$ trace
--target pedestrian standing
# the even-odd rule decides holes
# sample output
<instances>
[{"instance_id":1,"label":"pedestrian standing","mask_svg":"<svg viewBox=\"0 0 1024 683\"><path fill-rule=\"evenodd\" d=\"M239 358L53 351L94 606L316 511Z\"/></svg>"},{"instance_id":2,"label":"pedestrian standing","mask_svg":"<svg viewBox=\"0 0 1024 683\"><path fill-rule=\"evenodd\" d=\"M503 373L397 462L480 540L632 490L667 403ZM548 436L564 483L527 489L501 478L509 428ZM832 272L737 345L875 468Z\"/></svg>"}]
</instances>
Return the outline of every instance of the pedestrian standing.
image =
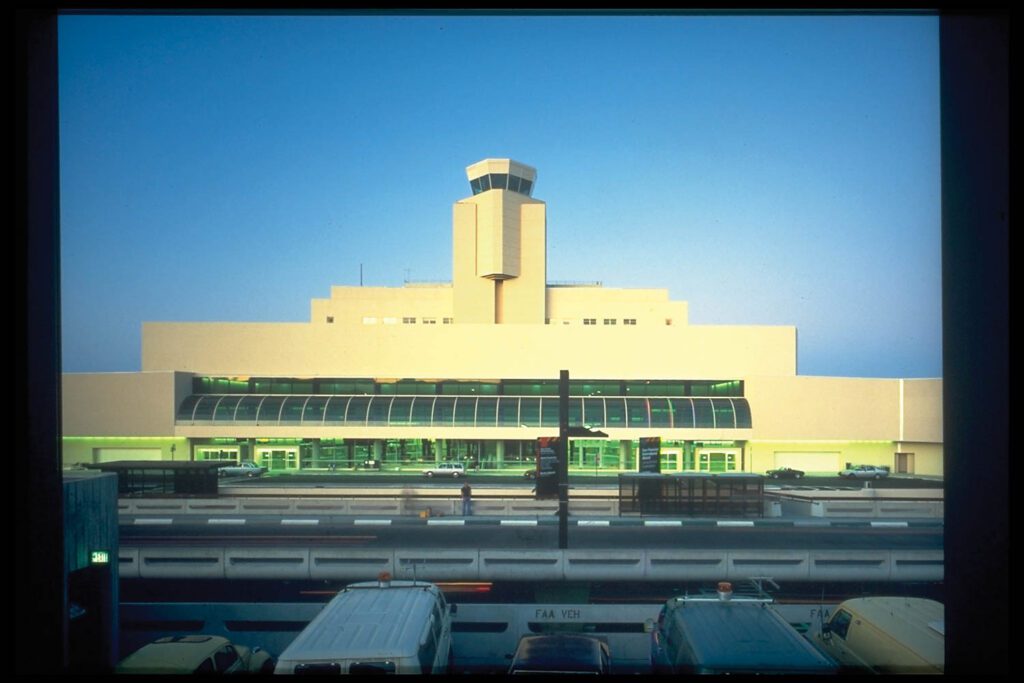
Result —
<instances>
[{"instance_id":1,"label":"pedestrian standing","mask_svg":"<svg viewBox=\"0 0 1024 683\"><path fill-rule=\"evenodd\" d=\"M462 511L463 516L471 516L472 512L472 507L471 488L468 482L466 482L461 489Z\"/></svg>"}]
</instances>

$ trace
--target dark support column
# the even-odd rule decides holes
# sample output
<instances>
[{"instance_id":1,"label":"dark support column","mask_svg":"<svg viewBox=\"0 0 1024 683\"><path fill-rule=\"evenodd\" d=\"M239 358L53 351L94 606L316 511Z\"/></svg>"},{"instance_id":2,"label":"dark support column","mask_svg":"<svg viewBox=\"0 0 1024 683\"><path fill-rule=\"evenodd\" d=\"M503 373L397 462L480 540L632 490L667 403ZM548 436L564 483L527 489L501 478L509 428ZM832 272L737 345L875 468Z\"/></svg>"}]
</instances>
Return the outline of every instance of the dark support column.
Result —
<instances>
[{"instance_id":1,"label":"dark support column","mask_svg":"<svg viewBox=\"0 0 1024 683\"><path fill-rule=\"evenodd\" d=\"M568 541L568 476L569 434L568 425L569 403L569 374L567 370L561 370L559 381L559 448L558 469L559 503L558 511L559 539L559 550L567 549Z\"/></svg>"},{"instance_id":2,"label":"dark support column","mask_svg":"<svg viewBox=\"0 0 1024 683\"><path fill-rule=\"evenodd\" d=\"M8 329L18 345L13 354L12 372L16 377L15 442L8 480L13 484L17 524L12 525L16 548L8 556L15 568L14 587L15 614L8 620L15 624L11 646L16 674L51 675L65 673L68 660L68 619L64 545L64 493L61 464L61 399L59 201L59 171L57 81L57 17L54 11L19 9L14 13L15 71L14 104L15 236L10 246L12 270L24 276L12 300L18 317Z\"/></svg>"}]
</instances>

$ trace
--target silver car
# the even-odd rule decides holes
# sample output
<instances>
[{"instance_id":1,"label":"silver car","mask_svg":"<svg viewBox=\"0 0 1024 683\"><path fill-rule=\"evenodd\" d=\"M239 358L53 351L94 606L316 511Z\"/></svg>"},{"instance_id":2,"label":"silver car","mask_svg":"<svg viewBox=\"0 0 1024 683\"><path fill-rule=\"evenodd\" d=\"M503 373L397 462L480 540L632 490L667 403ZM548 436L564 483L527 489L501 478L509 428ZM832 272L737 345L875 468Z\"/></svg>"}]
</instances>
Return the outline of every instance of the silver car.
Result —
<instances>
[{"instance_id":1,"label":"silver car","mask_svg":"<svg viewBox=\"0 0 1024 683\"><path fill-rule=\"evenodd\" d=\"M259 477L267 471L267 467L258 465L252 462L244 462L236 465L224 466L219 468L219 475L223 477L234 476Z\"/></svg>"},{"instance_id":2,"label":"silver car","mask_svg":"<svg viewBox=\"0 0 1024 683\"><path fill-rule=\"evenodd\" d=\"M845 478L878 479L888 477L890 473L888 468L868 465L859 465L852 468L845 469L839 472L838 475Z\"/></svg>"},{"instance_id":3,"label":"silver car","mask_svg":"<svg viewBox=\"0 0 1024 683\"><path fill-rule=\"evenodd\" d=\"M458 478L467 475L464 463L442 462L432 467L428 468L423 471L423 475L427 477L442 476L449 476L453 478Z\"/></svg>"}]
</instances>

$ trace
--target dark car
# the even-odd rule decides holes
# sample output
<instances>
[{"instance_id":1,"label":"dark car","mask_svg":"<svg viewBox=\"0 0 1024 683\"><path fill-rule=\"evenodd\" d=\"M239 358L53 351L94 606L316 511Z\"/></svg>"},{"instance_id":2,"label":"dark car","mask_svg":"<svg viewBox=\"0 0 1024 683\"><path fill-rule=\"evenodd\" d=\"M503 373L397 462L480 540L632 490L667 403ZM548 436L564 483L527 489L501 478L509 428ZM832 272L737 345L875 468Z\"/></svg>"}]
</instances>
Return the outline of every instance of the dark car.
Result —
<instances>
[{"instance_id":1,"label":"dark car","mask_svg":"<svg viewBox=\"0 0 1024 683\"><path fill-rule=\"evenodd\" d=\"M766 471L765 475L773 479L800 479L805 476L805 472L803 471L787 467L784 467Z\"/></svg>"},{"instance_id":2,"label":"dark car","mask_svg":"<svg viewBox=\"0 0 1024 683\"><path fill-rule=\"evenodd\" d=\"M610 653L607 644L597 638L577 635L554 634L550 635L522 636L507 673L511 675L538 674L609 674L611 665Z\"/></svg>"}]
</instances>

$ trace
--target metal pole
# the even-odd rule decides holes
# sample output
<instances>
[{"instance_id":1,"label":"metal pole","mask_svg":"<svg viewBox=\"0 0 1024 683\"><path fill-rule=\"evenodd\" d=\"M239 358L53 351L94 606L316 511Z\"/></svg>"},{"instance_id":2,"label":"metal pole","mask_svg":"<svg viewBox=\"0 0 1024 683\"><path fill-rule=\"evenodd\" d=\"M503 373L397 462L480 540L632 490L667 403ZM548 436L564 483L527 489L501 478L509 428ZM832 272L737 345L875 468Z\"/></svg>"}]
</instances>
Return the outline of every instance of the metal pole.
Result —
<instances>
[{"instance_id":1,"label":"metal pole","mask_svg":"<svg viewBox=\"0 0 1024 683\"><path fill-rule=\"evenodd\" d=\"M561 370L559 384L559 447L558 470L559 504L558 510L559 540L559 550L567 550L568 542L568 474L569 440L568 418L569 412L569 374L568 370Z\"/></svg>"}]
</instances>

